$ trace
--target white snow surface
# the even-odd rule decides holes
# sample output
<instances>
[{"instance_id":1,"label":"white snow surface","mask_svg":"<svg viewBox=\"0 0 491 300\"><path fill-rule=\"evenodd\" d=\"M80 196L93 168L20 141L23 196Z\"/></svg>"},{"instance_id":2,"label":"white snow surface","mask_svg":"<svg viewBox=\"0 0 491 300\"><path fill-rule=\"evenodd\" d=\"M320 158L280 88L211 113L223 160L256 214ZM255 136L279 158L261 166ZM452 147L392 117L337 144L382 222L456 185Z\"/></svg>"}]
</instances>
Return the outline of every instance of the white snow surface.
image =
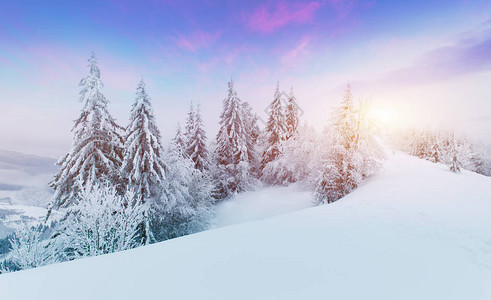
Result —
<instances>
[{"instance_id":1,"label":"white snow surface","mask_svg":"<svg viewBox=\"0 0 491 300\"><path fill-rule=\"evenodd\" d=\"M366 181L357 190L334 204L310 208L257 221L227 226L156 244L119 253L48 266L36 269L0 275L0 294L3 299L378 299L491 299L491 178L465 171L459 175L449 172L446 166L435 164L402 154L390 154L384 170ZM263 207L258 201L261 191L238 196L237 201L246 203L247 198ZM312 197L303 191L285 189L286 197ZM282 197L281 188L271 190L271 197ZM233 221L218 217L222 225ZM218 215L225 213L226 207L220 207Z\"/></svg>"},{"instance_id":2,"label":"white snow surface","mask_svg":"<svg viewBox=\"0 0 491 300\"><path fill-rule=\"evenodd\" d=\"M298 184L294 184L287 187L267 187L256 191L238 194L235 198L221 202L217 206L213 227L219 227L227 225L235 224L264 219L273 216L287 213L314 206L314 201L311 195L312 193L304 189Z\"/></svg>"}]
</instances>

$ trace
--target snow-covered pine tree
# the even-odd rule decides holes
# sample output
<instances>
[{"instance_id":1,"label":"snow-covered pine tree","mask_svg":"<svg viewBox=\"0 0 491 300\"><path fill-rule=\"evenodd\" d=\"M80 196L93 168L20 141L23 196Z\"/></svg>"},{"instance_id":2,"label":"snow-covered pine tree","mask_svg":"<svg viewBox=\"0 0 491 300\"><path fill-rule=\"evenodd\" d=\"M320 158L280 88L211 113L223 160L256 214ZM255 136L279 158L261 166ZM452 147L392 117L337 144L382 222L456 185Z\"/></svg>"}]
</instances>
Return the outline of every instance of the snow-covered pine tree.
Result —
<instances>
[{"instance_id":1,"label":"snow-covered pine tree","mask_svg":"<svg viewBox=\"0 0 491 300\"><path fill-rule=\"evenodd\" d=\"M350 85L348 84L342 101L340 106L333 114L330 127L327 131L327 135L324 148L327 149L322 166L321 174L318 180L315 197L320 203L329 203L337 200L350 192L357 187L360 181L376 172L381 166L381 160L385 158L385 155L376 141L371 135L368 129L367 122L363 119L367 116L363 111L363 106L355 109L352 97Z\"/></svg>"},{"instance_id":2,"label":"snow-covered pine tree","mask_svg":"<svg viewBox=\"0 0 491 300\"><path fill-rule=\"evenodd\" d=\"M432 144L433 144L431 148L431 155L430 160L434 162L435 163L437 163L441 161L440 157L441 155L441 151L439 143L440 141L437 135L434 135L432 139Z\"/></svg>"},{"instance_id":3,"label":"snow-covered pine tree","mask_svg":"<svg viewBox=\"0 0 491 300\"><path fill-rule=\"evenodd\" d=\"M461 171L461 164L458 158L456 150L453 154L453 157L450 163L450 164L449 168L451 172L458 173Z\"/></svg>"},{"instance_id":4,"label":"snow-covered pine tree","mask_svg":"<svg viewBox=\"0 0 491 300\"><path fill-rule=\"evenodd\" d=\"M274 96L274 99L269 106L269 116L266 129L266 132L268 136L268 144L266 149L262 155L261 165L261 169L265 168L267 164L275 160L281 152L281 143L285 138L286 131L285 118L283 110L281 103L281 94L279 90L279 84L278 82ZM265 178L263 179L268 182L272 181L271 179Z\"/></svg>"},{"instance_id":5,"label":"snow-covered pine tree","mask_svg":"<svg viewBox=\"0 0 491 300\"><path fill-rule=\"evenodd\" d=\"M163 158L163 149L161 143L160 131L157 127L150 99L146 91L145 83L142 79L137 86L136 98L131 110L130 121L126 129L124 148L124 158L122 166L122 172L128 184L128 188L134 191L135 195L135 201L132 205L144 206L144 222L141 226L141 235L143 244L148 244L150 241L149 236L151 236L149 221L153 216L152 207L155 201L162 193L161 189L165 178L166 167Z\"/></svg>"},{"instance_id":6,"label":"snow-covered pine tree","mask_svg":"<svg viewBox=\"0 0 491 300\"><path fill-rule=\"evenodd\" d=\"M136 98L131 110L130 121L126 129L124 148L124 158L122 166L124 176L128 181L128 188L135 190L136 200L139 204L143 204L154 197L159 196L160 190L160 186L165 179L165 165L163 159L163 149L161 143L160 131L157 126L150 99L146 91L145 83L142 79L137 86Z\"/></svg>"},{"instance_id":7,"label":"snow-covered pine tree","mask_svg":"<svg viewBox=\"0 0 491 300\"><path fill-rule=\"evenodd\" d=\"M187 115L185 128L185 132L184 134L186 146L185 149L185 155L190 156L193 152L191 148L191 141L193 137L195 128L195 112L193 103L191 102L189 110Z\"/></svg>"},{"instance_id":8,"label":"snow-covered pine tree","mask_svg":"<svg viewBox=\"0 0 491 300\"><path fill-rule=\"evenodd\" d=\"M454 134L452 132L450 139L450 150L449 155L450 159L449 166L450 171L455 173L459 173L461 170L462 165L459 156L457 145Z\"/></svg>"},{"instance_id":9,"label":"snow-covered pine tree","mask_svg":"<svg viewBox=\"0 0 491 300\"><path fill-rule=\"evenodd\" d=\"M315 186L315 181L317 177L313 175L318 173L320 162L320 152L317 134L314 128L305 124L298 127L296 134L289 139L283 142L282 147L282 152L275 161L267 164L263 171L263 176L269 178L274 178L273 184L284 185L299 181L308 187Z\"/></svg>"},{"instance_id":10,"label":"snow-covered pine tree","mask_svg":"<svg viewBox=\"0 0 491 300\"><path fill-rule=\"evenodd\" d=\"M89 75L80 81L80 101L84 104L80 116L76 121L73 128L74 136L71 149L65 156L58 161L60 168L54 179L50 184L55 190L53 198L49 205L48 218L52 209L57 209L61 207L67 207L71 205L79 192L78 181L86 185L89 178L99 181L106 181L113 185L121 184L120 170L122 161L122 129L110 114L107 108L109 102L102 93L103 85L95 56L93 52L89 60Z\"/></svg>"},{"instance_id":11,"label":"snow-covered pine tree","mask_svg":"<svg viewBox=\"0 0 491 300\"><path fill-rule=\"evenodd\" d=\"M172 141L175 145L177 151L180 151L183 155L186 149L186 143L184 135L183 135L180 123L177 124L176 133Z\"/></svg>"},{"instance_id":12,"label":"snow-covered pine tree","mask_svg":"<svg viewBox=\"0 0 491 300\"><path fill-rule=\"evenodd\" d=\"M297 132L297 130L299 125L298 104L297 104L295 96L294 95L293 88L292 86L290 94L288 98L288 101L286 109L286 137L285 137L287 140L294 136Z\"/></svg>"},{"instance_id":13,"label":"snow-covered pine tree","mask_svg":"<svg viewBox=\"0 0 491 300\"><path fill-rule=\"evenodd\" d=\"M247 138L247 144L249 156L249 160L251 167L251 173L257 178L259 178L260 170L260 159L257 148L258 138L260 134L260 129L258 125L258 119L257 115L253 112L252 108L245 100L242 104L242 110L244 117L246 126Z\"/></svg>"},{"instance_id":14,"label":"snow-covered pine tree","mask_svg":"<svg viewBox=\"0 0 491 300\"><path fill-rule=\"evenodd\" d=\"M178 149L178 145L173 140L165 153L165 160L167 164L166 180L163 184L163 192L157 204L158 218L153 218L153 230L156 240L160 241L196 232L204 229L208 224L209 216L212 202L211 197L211 193L212 187L207 176L204 176L200 170L195 168L192 160L186 156Z\"/></svg>"},{"instance_id":15,"label":"snow-covered pine tree","mask_svg":"<svg viewBox=\"0 0 491 300\"><path fill-rule=\"evenodd\" d=\"M247 131L247 123L244 115L242 102L238 97L231 80L228 84L228 94L223 103L223 110L220 116L220 128L216 140L216 147L215 151L217 167L216 165L215 175L217 182L217 190L214 195L219 198L223 198L231 195L235 193L249 189L252 185L254 181L251 175L251 154L248 146L249 134Z\"/></svg>"},{"instance_id":16,"label":"snow-covered pine tree","mask_svg":"<svg viewBox=\"0 0 491 300\"><path fill-rule=\"evenodd\" d=\"M202 172L205 172L209 170L209 158L207 146L205 141L207 140L201 115L199 103L197 108L192 117L193 122L192 123L193 126L188 133L188 143L186 152L188 156L194 163L194 167Z\"/></svg>"}]
</instances>

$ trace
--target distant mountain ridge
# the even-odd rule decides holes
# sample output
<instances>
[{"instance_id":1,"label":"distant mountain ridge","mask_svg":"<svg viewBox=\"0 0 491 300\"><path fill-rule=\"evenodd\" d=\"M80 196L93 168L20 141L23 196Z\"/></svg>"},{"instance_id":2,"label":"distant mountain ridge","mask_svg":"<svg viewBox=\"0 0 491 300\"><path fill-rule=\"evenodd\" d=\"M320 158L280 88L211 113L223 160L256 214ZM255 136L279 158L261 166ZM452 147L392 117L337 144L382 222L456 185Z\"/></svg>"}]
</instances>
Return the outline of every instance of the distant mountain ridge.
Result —
<instances>
[{"instance_id":1,"label":"distant mountain ridge","mask_svg":"<svg viewBox=\"0 0 491 300\"><path fill-rule=\"evenodd\" d=\"M32 224L41 220L45 216L46 212L45 207L52 196L53 190L48 186L57 170L55 159L40 156L5 150L0 150L0 238L4 237L20 226L25 222Z\"/></svg>"},{"instance_id":2,"label":"distant mountain ridge","mask_svg":"<svg viewBox=\"0 0 491 300\"><path fill-rule=\"evenodd\" d=\"M55 159L40 156L5 150L0 150L0 197L3 203L8 203L32 206L39 206L44 207L51 197L52 191L49 184L57 170Z\"/></svg>"},{"instance_id":3,"label":"distant mountain ridge","mask_svg":"<svg viewBox=\"0 0 491 300\"><path fill-rule=\"evenodd\" d=\"M17 152L5 150L0 150L0 169L21 169L33 175L43 173L51 173L53 174L56 170L56 160L52 158L45 157Z\"/></svg>"}]
</instances>

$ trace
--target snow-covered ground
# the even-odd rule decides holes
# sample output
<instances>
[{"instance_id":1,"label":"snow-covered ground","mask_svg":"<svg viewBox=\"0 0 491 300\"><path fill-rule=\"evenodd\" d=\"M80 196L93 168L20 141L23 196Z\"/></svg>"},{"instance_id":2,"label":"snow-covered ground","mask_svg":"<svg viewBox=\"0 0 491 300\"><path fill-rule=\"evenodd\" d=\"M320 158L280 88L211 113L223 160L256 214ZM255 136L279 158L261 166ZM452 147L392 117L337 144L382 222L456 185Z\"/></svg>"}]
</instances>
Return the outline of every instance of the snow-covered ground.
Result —
<instances>
[{"instance_id":1,"label":"snow-covered ground","mask_svg":"<svg viewBox=\"0 0 491 300\"><path fill-rule=\"evenodd\" d=\"M213 223L213 227L218 227L263 219L277 215L283 214L314 206L314 203L311 192L304 189L299 184L294 184L288 187L269 187L261 189L257 191L240 194L231 200L224 201L217 206L215 219Z\"/></svg>"},{"instance_id":2,"label":"snow-covered ground","mask_svg":"<svg viewBox=\"0 0 491 300\"><path fill-rule=\"evenodd\" d=\"M360 188L334 204L304 209L262 220L227 226L145 247L114 254L75 261L14 273L0 275L0 296L6 299L375 299L491 299L491 178L464 171L462 174L453 174L445 167L402 154L390 154L384 170L364 183ZM241 211L240 202L245 206L244 211L254 211L252 219L257 219L259 209L266 207L259 199L269 199L261 191L239 196L236 203L224 204L219 210L217 223L228 224L234 221L220 216L228 210L234 213ZM300 190L276 188L269 191L274 203L281 204L280 197L300 200L299 208L310 201L310 195ZM258 203L257 211L250 207L251 203ZM238 222L246 220L238 214Z\"/></svg>"},{"instance_id":3,"label":"snow-covered ground","mask_svg":"<svg viewBox=\"0 0 491 300\"><path fill-rule=\"evenodd\" d=\"M56 171L55 164L56 160L49 158L42 157L10 151L0 150L0 238L2 238L25 224L31 225L37 223L46 216L46 205L52 196L52 190L48 185Z\"/></svg>"}]
</instances>

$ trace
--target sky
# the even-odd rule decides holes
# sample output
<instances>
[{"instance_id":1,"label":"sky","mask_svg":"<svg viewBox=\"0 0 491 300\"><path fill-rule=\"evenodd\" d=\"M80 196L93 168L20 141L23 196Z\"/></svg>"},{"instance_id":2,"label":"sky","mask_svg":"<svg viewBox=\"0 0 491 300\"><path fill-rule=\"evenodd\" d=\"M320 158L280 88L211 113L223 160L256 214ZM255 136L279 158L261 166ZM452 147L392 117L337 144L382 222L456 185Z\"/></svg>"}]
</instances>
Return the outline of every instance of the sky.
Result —
<instances>
[{"instance_id":1,"label":"sky","mask_svg":"<svg viewBox=\"0 0 491 300\"><path fill-rule=\"evenodd\" d=\"M277 81L282 91L289 92L292 86L303 113L302 119L318 129L326 125L330 109L341 100L346 83L350 81L355 99L370 99L375 110L390 112L393 126L405 126L409 124L454 130L486 143L491 143L491 1L468 0L426 1L329 0L309 1L156 1L42 1L0 0L0 149L11 150L57 158L67 152L72 140L71 128L81 109L78 82L88 73L87 62L91 52L95 52L100 66L105 95L110 102L109 110L121 125L126 125L138 82L143 77L153 102L156 118L164 139L169 140L174 134L177 123L183 124L191 102L200 104L209 140L214 140L218 127L219 113L227 93L227 82L233 78L240 99L248 101L262 119L266 119L265 109L272 100Z\"/></svg>"}]
</instances>

